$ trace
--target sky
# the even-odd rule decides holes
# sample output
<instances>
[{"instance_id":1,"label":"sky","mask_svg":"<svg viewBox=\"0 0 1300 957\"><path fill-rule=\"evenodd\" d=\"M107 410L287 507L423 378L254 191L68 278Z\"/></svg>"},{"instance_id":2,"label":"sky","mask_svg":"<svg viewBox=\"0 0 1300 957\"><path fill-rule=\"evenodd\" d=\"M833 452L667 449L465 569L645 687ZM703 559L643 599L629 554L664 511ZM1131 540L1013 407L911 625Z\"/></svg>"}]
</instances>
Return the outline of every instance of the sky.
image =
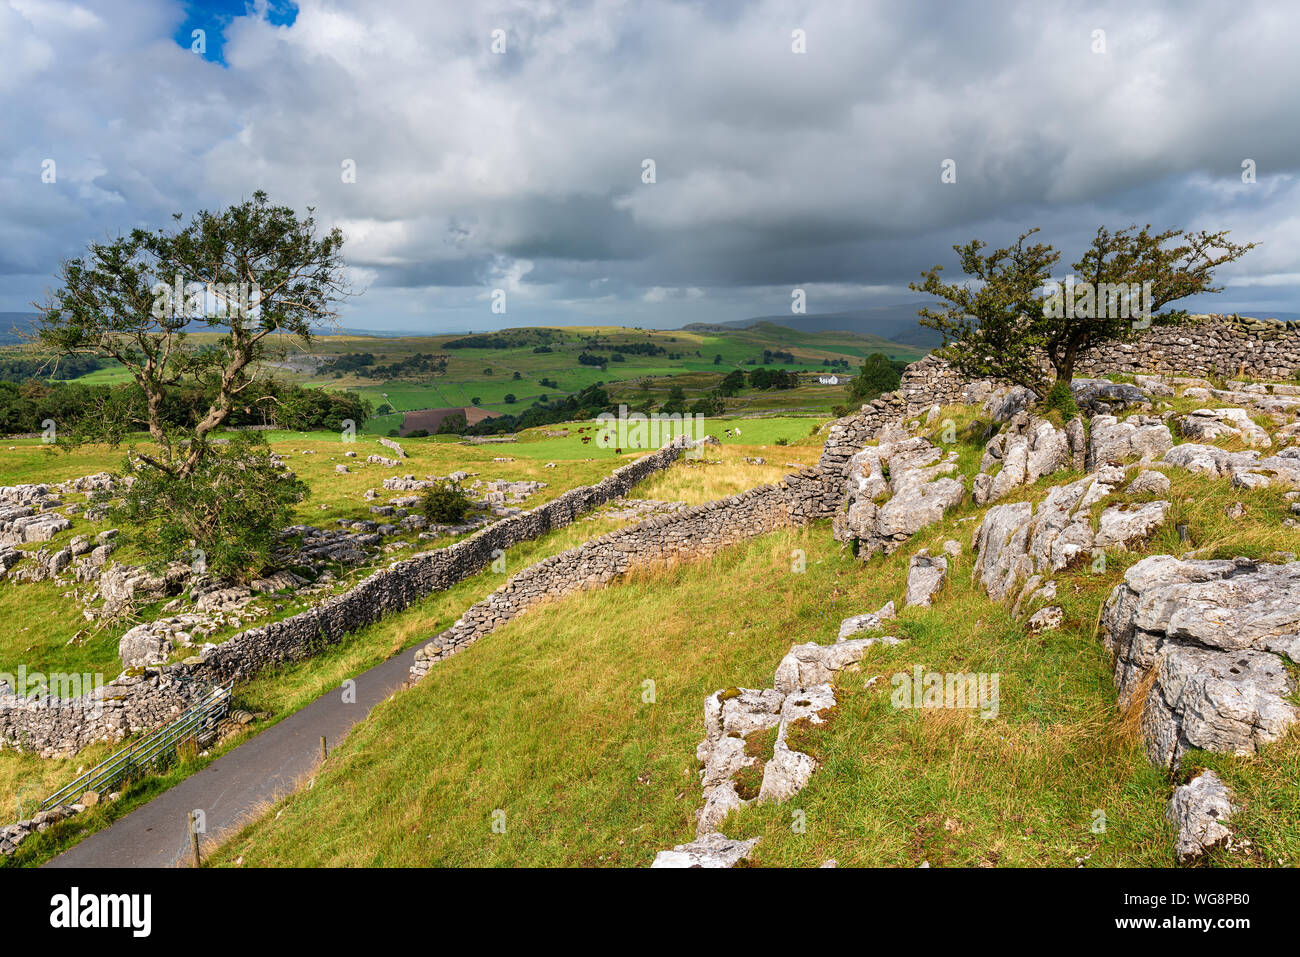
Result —
<instances>
[{"instance_id":1,"label":"sky","mask_svg":"<svg viewBox=\"0 0 1300 957\"><path fill-rule=\"evenodd\" d=\"M810 314L916 300L907 285L936 263L959 275L953 244L977 238L1000 247L1033 225L1073 263L1099 225L1221 230L1261 245L1219 273L1225 292L1191 304L1210 312L1300 312L1300 56L1300 5L1289 3L732 2L330 0L235 2L0 0L0 311L27 311L50 290L59 263L95 240L238 202L258 191L343 229L352 296L340 316L348 328L437 333L544 324L616 324L665 328L789 312L793 289L804 289ZM505 314L493 313L494 290L504 290Z\"/></svg>"}]
</instances>

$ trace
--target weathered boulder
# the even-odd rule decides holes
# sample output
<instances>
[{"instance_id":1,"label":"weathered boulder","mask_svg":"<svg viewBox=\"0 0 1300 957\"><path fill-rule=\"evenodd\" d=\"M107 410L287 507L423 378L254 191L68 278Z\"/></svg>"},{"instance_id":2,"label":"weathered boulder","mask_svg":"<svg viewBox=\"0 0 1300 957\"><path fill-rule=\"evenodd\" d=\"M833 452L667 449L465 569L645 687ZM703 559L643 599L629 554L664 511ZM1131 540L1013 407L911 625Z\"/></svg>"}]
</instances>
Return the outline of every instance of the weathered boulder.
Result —
<instances>
[{"instance_id":1,"label":"weathered boulder","mask_svg":"<svg viewBox=\"0 0 1300 957\"><path fill-rule=\"evenodd\" d=\"M1163 462L1212 478L1230 477L1233 487L1254 488L1277 484L1300 488L1300 446L1294 446L1281 450L1278 454L1262 458L1257 450L1229 452L1215 446L1192 443L1185 443L1173 447L1163 457Z\"/></svg>"},{"instance_id":2,"label":"weathered boulder","mask_svg":"<svg viewBox=\"0 0 1300 957\"><path fill-rule=\"evenodd\" d=\"M1173 447L1164 454L1161 462L1212 478L1226 477L1238 469L1254 466L1259 457L1259 451L1229 452L1215 446L1192 443L1184 443Z\"/></svg>"},{"instance_id":3,"label":"weathered boulder","mask_svg":"<svg viewBox=\"0 0 1300 957\"><path fill-rule=\"evenodd\" d=\"M1093 539L1093 546L1100 548L1115 546L1125 548L1150 536L1155 529L1164 523L1170 506L1168 501L1159 500L1136 506L1128 505L1113 505L1103 510L1099 517L1098 528Z\"/></svg>"},{"instance_id":4,"label":"weathered boulder","mask_svg":"<svg viewBox=\"0 0 1300 957\"><path fill-rule=\"evenodd\" d=\"M687 844L675 846L672 850L659 852L651 865L652 868L730 868L750 856L759 839L755 838L743 841L732 840L720 833L714 832Z\"/></svg>"},{"instance_id":5,"label":"weathered boulder","mask_svg":"<svg viewBox=\"0 0 1300 957\"><path fill-rule=\"evenodd\" d=\"M1266 565L1249 560L1181 561L1165 554L1144 559L1127 570L1124 581L1113 590L1102 612L1102 637L1115 658L1115 677L1121 708L1141 707L1141 732L1150 758L1161 765L1176 765L1185 750L1195 748L1246 755L1279 738L1300 717L1300 711L1288 701L1295 688L1281 656L1300 663L1300 562Z\"/></svg>"},{"instance_id":6,"label":"weathered boulder","mask_svg":"<svg viewBox=\"0 0 1300 957\"><path fill-rule=\"evenodd\" d=\"M1112 382L1102 379L1074 378L1070 384L1074 399L1079 408L1091 412L1107 412L1118 409L1135 408L1149 409L1152 404L1151 397L1139 387L1129 384Z\"/></svg>"},{"instance_id":7,"label":"weathered boulder","mask_svg":"<svg viewBox=\"0 0 1300 957\"><path fill-rule=\"evenodd\" d=\"M982 413L990 416L993 422L1004 422L1023 412L1031 406L1036 398L1032 390L1022 386L1015 386L1005 391L995 390L988 398L982 407Z\"/></svg>"},{"instance_id":8,"label":"weathered boulder","mask_svg":"<svg viewBox=\"0 0 1300 957\"><path fill-rule=\"evenodd\" d=\"M825 714L837 704L829 683L797 690L786 696L782 709L780 725L772 757L764 765L762 782L757 800L761 803L785 801L805 787L816 767L814 757L789 747L787 737L790 727L797 722L806 721L813 725L825 724Z\"/></svg>"},{"instance_id":9,"label":"weathered boulder","mask_svg":"<svg viewBox=\"0 0 1300 957\"><path fill-rule=\"evenodd\" d=\"M783 694L790 694L800 690L828 683L835 672L860 661L870 647L877 644L894 645L903 640L895 637L852 639L829 645L810 643L793 646L777 667L774 683L775 690Z\"/></svg>"},{"instance_id":10,"label":"weathered boulder","mask_svg":"<svg viewBox=\"0 0 1300 957\"><path fill-rule=\"evenodd\" d=\"M203 589L197 593L195 603L195 609L200 612L236 611L251 599L252 595L250 589L240 586L223 586L218 584L214 587Z\"/></svg>"},{"instance_id":11,"label":"weathered boulder","mask_svg":"<svg viewBox=\"0 0 1300 957\"><path fill-rule=\"evenodd\" d=\"M153 629L152 624L147 622L128 630L119 641L119 657L124 667L129 669L166 662L173 650L172 642L166 635Z\"/></svg>"},{"instance_id":12,"label":"weathered boulder","mask_svg":"<svg viewBox=\"0 0 1300 957\"><path fill-rule=\"evenodd\" d=\"M866 613L844 619L840 625L837 641L843 641L853 634L863 631L878 629L882 627L882 622L896 617L894 602L892 600L874 613Z\"/></svg>"},{"instance_id":13,"label":"weathered boulder","mask_svg":"<svg viewBox=\"0 0 1300 957\"><path fill-rule=\"evenodd\" d=\"M927 550L923 549L913 556L909 563L906 591L905 604L910 607L915 605L929 607L933 597L943 585L947 577L948 561L944 556L931 556Z\"/></svg>"},{"instance_id":14,"label":"weathered boulder","mask_svg":"<svg viewBox=\"0 0 1300 957\"><path fill-rule=\"evenodd\" d=\"M1175 391L1171 383L1162 377L1151 375L1134 375L1136 386L1151 396L1170 397L1175 396Z\"/></svg>"},{"instance_id":15,"label":"weathered boulder","mask_svg":"<svg viewBox=\"0 0 1300 957\"><path fill-rule=\"evenodd\" d=\"M1026 624L1028 629L1032 632L1060 629L1064 619L1063 610L1060 606L1049 606L1039 610L1030 617Z\"/></svg>"},{"instance_id":16,"label":"weathered boulder","mask_svg":"<svg viewBox=\"0 0 1300 957\"><path fill-rule=\"evenodd\" d=\"M1300 487L1300 447L1293 446L1283 450L1276 455L1262 458L1249 467L1235 470L1231 477L1231 484L1238 488L1258 488L1277 484L1292 488Z\"/></svg>"},{"instance_id":17,"label":"weathered boulder","mask_svg":"<svg viewBox=\"0 0 1300 957\"><path fill-rule=\"evenodd\" d=\"M731 689L731 691L718 691L706 699L705 708L706 738L697 750L697 757L702 761L707 759L701 749L708 750L725 735L736 734L743 736L778 725L784 695L774 689Z\"/></svg>"},{"instance_id":18,"label":"weathered boulder","mask_svg":"<svg viewBox=\"0 0 1300 957\"><path fill-rule=\"evenodd\" d=\"M1070 439L1065 430L1059 429L1046 420L1032 418L1025 412L1010 419L1006 428L986 444L980 471L973 482L973 498L977 504L986 504L1000 499L1017 487L1033 483L1043 476L1071 466L1072 460Z\"/></svg>"},{"instance_id":19,"label":"weathered boulder","mask_svg":"<svg viewBox=\"0 0 1300 957\"><path fill-rule=\"evenodd\" d=\"M1089 438L1088 469L1095 469L1104 464L1119 464L1135 459L1141 462L1157 461L1174 446L1169 427L1159 418L1134 414L1122 422L1112 415L1098 415L1091 420Z\"/></svg>"},{"instance_id":20,"label":"weathered boulder","mask_svg":"<svg viewBox=\"0 0 1300 957\"><path fill-rule=\"evenodd\" d=\"M1167 817L1176 830L1175 853L1181 863L1189 863L1204 855L1209 849L1226 843L1233 835L1227 823L1237 809L1231 801L1231 793L1214 771L1205 770L1188 782L1175 789L1167 810Z\"/></svg>"},{"instance_id":21,"label":"weathered boulder","mask_svg":"<svg viewBox=\"0 0 1300 957\"><path fill-rule=\"evenodd\" d=\"M1170 487L1170 479L1161 472L1151 470L1142 470L1125 491L1130 494L1166 494Z\"/></svg>"},{"instance_id":22,"label":"weathered boulder","mask_svg":"<svg viewBox=\"0 0 1300 957\"><path fill-rule=\"evenodd\" d=\"M947 509L960 503L965 491L961 480L945 477L956 470L956 451L944 456L943 451L922 437L885 440L854 455L849 461L846 494L847 510L835 517L833 528L835 540L855 544L859 558L864 560L879 551L891 552L922 528L940 519Z\"/></svg>"},{"instance_id":23,"label":"weathered boulder","mask_svg":"<svg viewBox=\"0 0 1300 957\"><path fill-rule=\"evenodd\" d=\"M735 789L733 782L728 779L720 783L710 791L702 808L697 813L697 839L705 838L710 833L716 832L730 812L742 807L742 802Z\"/></svg>"},{"instance_id":24,"label":"weathered boulder","mask_svg":"<svg viewBox=\"0 0 1300 957\"><path fill-rule=\"evenodd\" d=\"M149 602L179 592L192 573L191 565L183 563L172 563L166 567L161 575L153 575L142 567L119 564L103 572L97 583L98 590L103 599L103 614L111 617L129 609L133 604ZM92 552L92 563L99 548Z\"/></svg>"},{"instance_id":25,"label":"weathered boulder","mask_svg":"<svg viewBox=\"0 0 1300 957\"><path fill-rule=\"evenodd\" d=\"M1251 447L1267 447L1272 444L1268 433L1251 419L1244 409L1238 408L1206 409L1202 408L1178 418L1178 425L1183 435L1199 443L1226 437L1238 438Z\"/></svg>"},{"instance_id":26,"label":"weathered boulder","mask_svg":"<svg viewBox=\"0 0 1300 957\"><path fill-rule=\"evenodd\" d=\"M1170 503L1159 501L1136 506L1113 505L1102 512L1097 533L1091 525L1091 507L1109 495L1124 479L1124 469L1105 466L1092 475L1066 485L1053 487L1036 508L1030 503L1001 504L990 508L975 532L973 544L977 554L972 576L981 582L992 599L1001 601L1013 594L1019 584L1034 575L1055 572L1089 556L1095 548L1127 547L1146 537L1163 521Z\"/></svg>"},{"instance_id":27,"label":"weathered boulder","mask_svg":"<svg viewBox=\"0 0 1300 957\"><path fill-rule=\"evenodd\" d=\"M399 443L389 438L379 438L379 443L395 453L399 459L403 459L407 458L407 454Z\"/></svg>"}]
</instances>

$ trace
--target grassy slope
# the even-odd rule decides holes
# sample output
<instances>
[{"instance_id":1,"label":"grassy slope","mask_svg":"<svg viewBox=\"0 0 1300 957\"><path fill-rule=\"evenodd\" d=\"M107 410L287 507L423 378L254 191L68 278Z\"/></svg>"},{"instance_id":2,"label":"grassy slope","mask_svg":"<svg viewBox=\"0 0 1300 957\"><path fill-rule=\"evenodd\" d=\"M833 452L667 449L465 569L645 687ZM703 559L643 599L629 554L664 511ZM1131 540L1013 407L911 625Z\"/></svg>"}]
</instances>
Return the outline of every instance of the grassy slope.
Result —
<instances>
[{"instance_id":1,"label":"grassy slope","mask_svg":"<svg viewBox=\"0 0 1300 957\"><path fill-rule=\"evenodd\" d=\"M339 440L334 435L269 433L274 446L285 455L315 447L317 455L294 455L293 466L312 483L314 495L301 517L305 521L322 522L321 516L365 515L360 492L390 474L444 474L460 467L493 478L537 478L551 485L531 498L525 508L549 500L573 485L594 482L641 452L615 456L613 451L582 445L577 438L544 438L539 429L511 446L474 447L425 439L402 440L411 460L395 471L372 465L359 476L334 475L333 464L344 461ZM351 637L334 649L303 664L264 674L237 689L238 704L252 711L268 712L274 721L291 714L339 682L446 628L468 607L502 584L502 575L485 572ZM23 626L0 633L0 665L15 667L19 663L46 670L118 672L117 640L130 623L122 622L98 630L84 621L77 604L61 597L66 583L0 583L0 615ZM789 470L779 465L755 466L743 462L743 457L769 453L760 445L729 444L710 451L710 463L684 463L634 489L633 496L701 501L779 479ZM12 820L24 817L47 794L122 745L95 745L70 758L52 760L0 750L0 805L13 808ZM186 760L165 774L128 787L123 801L79 818L27 843L14 863L29 864L43 860L81 834L102 826L190 774L248 736L244 733L204 757ZM71 454L57 453L30 440L16 440L2 452L6 466L0 483L58 481L120 464L121 453L83 449ZM508 574L625 523L601 517L583 520L533 542L513 547L507 557ZM805 436L801 445L778 449L782 461L813 462L821 449L807 434L809 419L764 420L753 439L775 439L783 433ZM79 519L54 542L101 528ZM362 440L350 448L388 453L382 446ZM84 641L68 645L68 638L82 628L92 632ZM313 515L310 510L325 501L332 510ZM497 456L513 457L510 463L491 462ZM155 608L144 610L145 617L157 617Z\"/></svg>"},{"instance_id":2,"label":"grassy slope","mask_svg":"<svg viewBox=\"0 0 1300 957\"><path fill-rule=\"evenodd\" d=\"M842 864L1076 865L1170 865L1171 836L1163 815L1172 781L1145 760L1132 719L1117 712L1108 658L1095 634L1098 609L1127 566L1143 554L1185 552L1173 529L1182 520L1206 557L1296 550L1298 535L1280 524L1287 511L1280 489L1245 493L1174 470L1170 521L1139 554L1112 554L1104 574L1081 567L1056 575L1067 622L1061 630L1035 637L970 583L969 539L979 511L969 504L923 533L898 554L859 565L832 542L826 525L764 536L704 563L654 573L526 615L434 669L425 681L382 706L333 756L311 791L297 793L227 846L217 860L255 865L648 864L655 851L690 839L700 796L693 750L702 735L702 699L720 686L769 687L776 663L794 641L831 641L841 618L901 598L909 554L953 536L966 546L933 610L907 609L891 631L912 639L900 648L873 650L858 673L841 676L838 717L813 743L823 763L808 788L787 805L745 808L725 825L732 836L763 835L756 863L813 866L833 856ZM1257 853L1231 863L1294 863L1300 859L1300 803L1293 783L1300 768L1300 744L1294 734L1258 759L1192 754L1186 765L1215 765L1246 804L1236 828ZM1001 714L988 722L969 712L897 710L889 706L888 690L868 690L865 678L910 670L915 665L942 672L999 673ZM1059 474L1009 498L1041 498L1044 489L1074 476ZM1249 522L1227 519L1223 507L1237 499L1247 505ZM807 553L807 572L791 573L793 549ZM641 703L644 680L655 681L657 703ZM506 811L506 833L492 833L492 814ZM791 829L795 809L805 813L805 831ZM1105 815L1105 831L1093 833L1098 810ZM963 449L967 469L979 457Z\"/></svg>"}]
</instances>

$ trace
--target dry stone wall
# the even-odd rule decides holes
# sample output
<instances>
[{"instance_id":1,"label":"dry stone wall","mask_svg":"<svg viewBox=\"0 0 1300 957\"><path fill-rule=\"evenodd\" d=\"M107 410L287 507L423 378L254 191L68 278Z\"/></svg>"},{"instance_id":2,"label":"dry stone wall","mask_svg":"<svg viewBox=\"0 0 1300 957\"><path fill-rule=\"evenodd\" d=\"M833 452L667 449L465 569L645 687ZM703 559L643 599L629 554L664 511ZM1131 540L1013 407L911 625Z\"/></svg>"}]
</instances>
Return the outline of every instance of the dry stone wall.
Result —
<instances>
[{"instance_id":1,"label":"dry stone wall","mask_svg":"<svg viewBox=\"0 0 1300 957\"><path fill-rule=\"evenodd\" d=\"M860 411L835 421L831 424L819 466L828 476L846 477L849 459L862 449L863 445L877 438L884 429L923 414L935 405L942 406L961 402L982 403L995 388L991 381L969 382L943 360L931 354L909 365L902 377L898 391L886 393L862 407Z\"/></svg>"},{"instance_id":2,"label":"dry stone wall","mask_svg":"<svg viewBox=\"0 0 1300 957\"><path fill-rule=\"evenodd\" d=\"M501 625L542 602L600 586L631 571L675 560L708 557L728 546L787 526L804 524L832 515L840 502L839 483L827 483L816 467L792 474L778 484L759 487L728 498L693 507L605 535L524 569L489 597L470 608L458 621L417 652L412 678L422 678L436 661L449 657Z\"/></svg>"},{"instance_id":3,"label":"dry stone wall","mask_svg":"<svg viewBox=\"0 0 1300 957\"><path fill-rule=\"evenodd\" d=\"M184 711L214 683L246 679L267 667L307 659L346 636L486 568L500 551L565 526L590 509L623 496L644 479L673 465L689 440L678 439L662 449L621 467L596 485L576 488L533 510L500 521L447 548L420 554L373 573L351 590L295 616L240 633L221 645L206 647L200 659L126 674L76 699L20 697L6 686L0 686L0 745L50 756L72 753L96 741L121 739L125 735L159 726Z\"/></svg>"},{"instance_id":4,"label":"dry stone wall","mask_svg":"<svg viewBox=\"0 0 1300 957\"><path fill-rule=\"evenodd\" d=\"M1132 342L1107 342L1089 351L1080 361L1077 372L1082 375L1113 373L1165 372L1259 379L1288 379L1300 373L1300 322L1280 322L1210 315L1194 323L1168 327L1152 327Z\"/></svg>"}]
</instances>

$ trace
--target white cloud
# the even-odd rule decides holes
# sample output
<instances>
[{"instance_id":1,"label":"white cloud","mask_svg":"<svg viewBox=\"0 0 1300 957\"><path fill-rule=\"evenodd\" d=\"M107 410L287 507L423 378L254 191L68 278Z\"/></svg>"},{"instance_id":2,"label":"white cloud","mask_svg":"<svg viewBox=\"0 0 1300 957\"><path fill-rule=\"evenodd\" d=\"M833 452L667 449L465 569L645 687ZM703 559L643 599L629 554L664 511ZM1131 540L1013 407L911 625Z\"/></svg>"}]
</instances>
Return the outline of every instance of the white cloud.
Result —
<instances>
[{"instance_id":1,"label":"white cloud","mask_svg":"<svg viewBox=\"0 0 1300 957\"><path fill-rule=\"evenodd\" d=\"M1292 51L1300 10L1280 5L1198 6L1171 3L1139 12L1117 1L1094 8L874 3L794 6L769 0L733 6L605 0L593 3L304 1L291 27L242 16L226 28L225 66L201 60L170 38L185 16L179 2L141 0L128 15L96 5L9 0L0 3L0 193L0 308L23 308L64 257L107 232L166 221L170 213L235 202L259 188L346 230L348 260L368 278L368 292L350 305L352 315L382 326L408 293L414 309L456 311L495 282L523 301L558 309L589 301L620 321L680 321L683 307L764 313L767 290L803 284L837 300L890 296L935 261L952 262L950 243L978 236L1002 243L1033 223L1071 252L1101 222L1228 228L1266 243L1227 273L1241 289L1300 272L1300 222L1277 214L1296 198L1300 127L1289 121L1300 66ZM1248 193L1238 179L1244 156L1259 163L1259 183ZM58 160L60 183L40 185L40 161ZM807 30L808 53L791 53L790 30ZM641 184L641 160L656 160L658 183ZM956 160L957 184L940 183L940 162ZM488 48L496 28L506 29L506 55ZM1091 34L1106 29L1107 52L1092 53ZM341 182L340 163L356 161L356 183Z\"/></svg>"}]
</instances>

